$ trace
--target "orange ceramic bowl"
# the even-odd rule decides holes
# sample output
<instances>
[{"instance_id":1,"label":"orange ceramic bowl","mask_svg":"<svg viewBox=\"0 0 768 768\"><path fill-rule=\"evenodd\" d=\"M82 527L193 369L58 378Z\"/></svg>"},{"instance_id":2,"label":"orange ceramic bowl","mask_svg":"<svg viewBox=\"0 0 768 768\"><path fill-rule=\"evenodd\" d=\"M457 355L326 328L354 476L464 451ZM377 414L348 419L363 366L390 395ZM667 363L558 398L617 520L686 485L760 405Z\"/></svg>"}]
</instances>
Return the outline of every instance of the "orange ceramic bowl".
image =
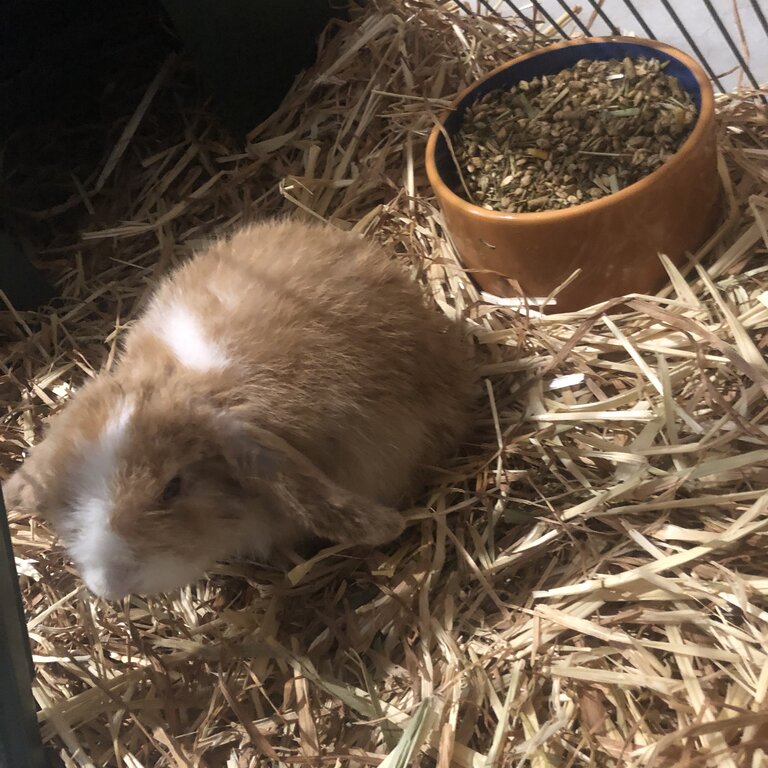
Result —
<instances>
[{"instance_id":1,"label":"orange ceramic bowl","mask_svg":"<svg viewBox=\"0 0 768 768\"><path fill-rule=\"evenodd\" d=\"M463 92L442 121L442 128L451 136L459 129L465 109L486 92L510 86L520 80L560 71L583 59L656 58L668 62L666 72L677 78L683 89L690 93L699 112L694 129L678 151L654 172L612 195L564 209L531 213L496 212L471 204L452 191L459 188L457 172L443 133L437 126L428 139L426 158L427 174L444 213L445 222L464 265L482 289L498 296L513 297L522 295L532 298L546 298L580 268L580 275L557 295L557 304L546 311L573 311L601 301L631 293L654 293L664 286L668 276L657 254L663 253L678 265L704 242L717 226L721 186L718 179L713 90L705 73L698 64L682 52L655 41L624 37L571 40L525 54L498 68Z\"/></svg>"}]
</instances>

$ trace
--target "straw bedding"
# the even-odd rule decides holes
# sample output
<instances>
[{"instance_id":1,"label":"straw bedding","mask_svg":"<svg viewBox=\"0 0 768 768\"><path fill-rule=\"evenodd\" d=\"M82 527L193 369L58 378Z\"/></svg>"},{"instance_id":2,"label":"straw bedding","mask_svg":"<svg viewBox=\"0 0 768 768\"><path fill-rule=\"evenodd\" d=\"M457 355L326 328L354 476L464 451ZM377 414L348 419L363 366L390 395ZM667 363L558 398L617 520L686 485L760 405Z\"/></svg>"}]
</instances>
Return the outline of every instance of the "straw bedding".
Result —
<instances>
[{"instance_id":1,"label":"straw bedding","mask_svg":"<svg viewBox=\"0 0 768 768\"><path fill-rule=\"evenodd\" d=\"M114 359L117 341L157 276L210 236L249 218L276 212L318 217L378 239L411 266L444 313L463 318L477 347L484 378L474 437L416 509L403 539L379 552L333 549L274 568L246 562L223 565L207 580L169 596L108 604L87 595L48 528L14 515L11 523L37 669L35 689L44 737L68 766L407 766L762 766L768 758L768 366L765 359L768 322L768 197L768 125L757 93L720 98L719 121L727 211L715 236L681 273L668 264L671 286L657 297L635 296L622 313L607 315L602 308L545 317L498 305L478 294L459 267L425 179L421 154L435 114L459 87L533 42L525 28L455 15L428 2L383 0L322 41L318 64L297 83L277 113L239 145L227 137L197 98L183 61L170 60L143 93L125 95L129 107L98 167L80 169L66 205L19 217L51 232L44 261L64 297L53 310L21 315L9 307L2 315L0 471L9 471L46 420L88 374Z\"/></svg>"}]
</instances>

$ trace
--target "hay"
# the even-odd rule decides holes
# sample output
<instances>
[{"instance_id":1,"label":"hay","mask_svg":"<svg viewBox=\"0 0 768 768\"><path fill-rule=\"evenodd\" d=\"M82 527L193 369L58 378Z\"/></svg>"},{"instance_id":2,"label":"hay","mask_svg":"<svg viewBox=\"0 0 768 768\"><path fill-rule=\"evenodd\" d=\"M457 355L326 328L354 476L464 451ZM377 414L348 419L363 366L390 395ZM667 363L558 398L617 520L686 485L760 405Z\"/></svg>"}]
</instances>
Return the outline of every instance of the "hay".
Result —
<instances>
[{"instance_id":1,"label":"hay","mask_svg":"<svg viewBox=\"0 0 768 768\"><path fill-rule=\"evenodd\" d=\"M16 515L11 521L37 670L35 689L43 734L68 766L459 766L764 766L768 749L768 364L768 271L767 124L757 94L744 93L719 100L719 125L728 209L723 225L682 274L665 259L671 286L658 296L634 296L621 314L606 315L605 306L567 315L541 316L479 294L461 272L425 179L421 153L435 114L461 86L532 43L526 28L451 14L426 0L380 1L363 16L324 39L318 65L298 82L282 106L239 147L220 130L190 88L183 62L172 62L132 103L99 167L78 173L71 192L82 217L79 234L67 229L56 209L35 213L53 232L45 262L65 297L54 310L22 316L8 308L0 329L6 335L0 392L6 408L0 439L1 470L9 471L48 417L86 375L114 358L116 342L156 277L211 234L261 214L292 210L375 236L411 265L444 312L464 318L479 349L485 382L475 438L411 517L408 532L387 550L364 552L336 547L280 570L242 562L223 566L207 580L164 598L108 604L88 596L46 526Z\"/></svg>"}]
</instances>

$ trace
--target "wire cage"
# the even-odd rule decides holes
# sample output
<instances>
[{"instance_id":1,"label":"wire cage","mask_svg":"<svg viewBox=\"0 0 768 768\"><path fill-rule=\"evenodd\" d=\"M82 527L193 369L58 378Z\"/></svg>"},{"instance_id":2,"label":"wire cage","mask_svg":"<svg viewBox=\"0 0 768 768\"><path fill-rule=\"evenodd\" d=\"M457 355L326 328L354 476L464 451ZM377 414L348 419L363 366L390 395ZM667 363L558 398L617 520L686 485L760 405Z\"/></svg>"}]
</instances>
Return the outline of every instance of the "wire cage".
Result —
<instances>
[{"instance_id":1,"label":"wire cage","mask_svg":"<svg viewBox=\"0 0 768 768\"><path fill-rule=\"evenodd\" d=\"M768 21L765 0L703 0L699 2L675 3L670 0L589 0L579 4L562 0L534 0L525 3L508 0L456 0L455 4L465 13L476 13L515 20L552 41L592 35L630 34L666 42L696 57L705 69L717 90L726 92L742 86L757 88L768 80Z\"/></svg>"}]
</instances>

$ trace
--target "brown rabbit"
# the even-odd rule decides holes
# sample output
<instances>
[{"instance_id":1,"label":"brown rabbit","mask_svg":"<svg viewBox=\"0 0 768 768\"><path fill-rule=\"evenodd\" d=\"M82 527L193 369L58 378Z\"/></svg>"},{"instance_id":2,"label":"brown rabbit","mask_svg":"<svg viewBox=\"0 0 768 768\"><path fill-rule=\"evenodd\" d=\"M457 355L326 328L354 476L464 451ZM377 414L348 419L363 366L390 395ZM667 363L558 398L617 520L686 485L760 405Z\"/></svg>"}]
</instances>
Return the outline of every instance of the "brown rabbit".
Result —
<instances>
[{"instance_id":1,"label":"brown rabbit","mask_svg":"<svg viewBox=\"0 0 768 768\"><path fill-rule=\"evenodd\" d=\"M318 225L273 221L246 227L227 240L217 241L161 282L143 314L126 334L124 350L115 368L90 380L53 421L45 438L5 486L10 508L29 508L52 521L91 591L111 599L132 592L152 593L174 589L197 578L218 559L248 553L265 558L275 545L289 545L313 534L336 542L375 545L398 537L405 522L395 507L417 488L422 467L435 464L455 450L467 424L473 386L471 355L456 326L424 304L419 288L383 252L354 235Z\"/></svg>"}]
</instances>

